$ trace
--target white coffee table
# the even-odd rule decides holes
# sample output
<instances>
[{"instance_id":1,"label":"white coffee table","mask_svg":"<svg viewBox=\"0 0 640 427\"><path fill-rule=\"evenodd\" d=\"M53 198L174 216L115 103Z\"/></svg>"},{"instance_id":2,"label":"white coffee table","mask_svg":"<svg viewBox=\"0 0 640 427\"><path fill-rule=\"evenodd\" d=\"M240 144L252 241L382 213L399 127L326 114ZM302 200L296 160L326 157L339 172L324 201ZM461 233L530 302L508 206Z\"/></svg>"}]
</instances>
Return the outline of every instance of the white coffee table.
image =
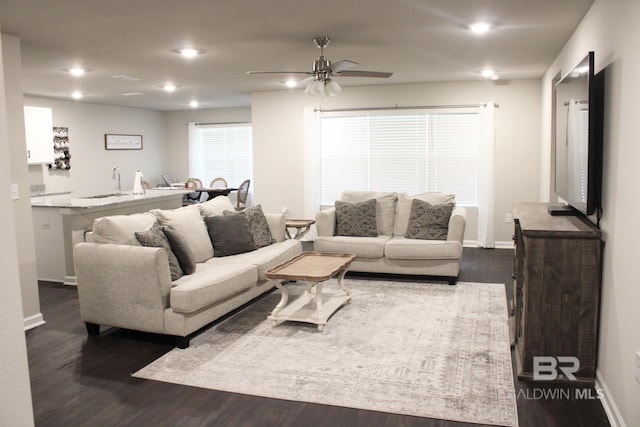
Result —
<instances>
[{"instance_id":1,"label":"white coffee table","mask_svg":"<svg viewBox=\"0 0 640 427\"><path fill-rule=\"evenodd\" d=\"M275 285L281 292L281 299L268 318L273 321L274 326L286 321L296 321L316 324L319 331L323 331L328 319L343 305L351 302L351 292L344 287L343 280L349 266L356 255L315 252L304 252L267 271L265 277L275 281ZM283 280L290 281L301 281L306 282L306 291L298 298L288 304L289 297L287 288L281 284ZM322 293L323 282L337 275L340 289L334 293Z\"/></svg>"}]
</instances>

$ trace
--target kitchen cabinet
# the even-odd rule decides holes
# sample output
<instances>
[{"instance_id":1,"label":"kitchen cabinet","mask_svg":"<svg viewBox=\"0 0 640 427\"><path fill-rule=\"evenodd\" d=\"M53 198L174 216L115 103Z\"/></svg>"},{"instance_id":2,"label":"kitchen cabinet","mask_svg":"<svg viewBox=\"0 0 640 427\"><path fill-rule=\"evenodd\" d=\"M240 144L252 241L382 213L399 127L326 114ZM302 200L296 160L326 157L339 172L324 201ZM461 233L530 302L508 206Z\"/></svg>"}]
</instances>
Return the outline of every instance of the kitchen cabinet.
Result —
<instances>
[{"instance_id":1,"label":"kitchen cabinet","mask_svg":"<svg viewBox=\"0 0 640 427\"><path fill-rule=\"evenodd\" d=\"M34 164L51 163L54 161L53 140L53 129L52 110L49 108L42 107L24 106L25 128L25 133L27 149L27 160L28 164Z\"/></svg>"}]
</instances>

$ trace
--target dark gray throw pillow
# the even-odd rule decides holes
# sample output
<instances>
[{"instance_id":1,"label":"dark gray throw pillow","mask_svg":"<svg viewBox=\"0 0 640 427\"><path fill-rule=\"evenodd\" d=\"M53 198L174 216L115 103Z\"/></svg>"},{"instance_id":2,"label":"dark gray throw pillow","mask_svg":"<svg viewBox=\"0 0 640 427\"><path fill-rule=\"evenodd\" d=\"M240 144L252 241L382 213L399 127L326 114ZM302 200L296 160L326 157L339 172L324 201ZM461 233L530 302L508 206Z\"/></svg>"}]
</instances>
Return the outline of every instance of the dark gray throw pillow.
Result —
<instances>
[{"instance_id":1,"label":"dark gray throw pillow","mask_svg":"<svg viewBox=\"0 0 640 427\"><path fill-rule=\"evenodd\" d=\"M257 249L254 242L253 237L249 229L249 222L246 215L229 215L225 216L219 215L204 218L212 244L214 248L214 257L220 257L238 254L252 251Z\"/></svg>"},{"instance_id":2,"label":"dark gray throw pillow","mask_svg":"<svg viewBox=\"0 0 640 427\"><path fill-rule=\"evenodd\" d=\"M156 222L150 229L142 232L135 232L135 236L142 246L149 247L156 247L165 249L167 254L171 277L171 280L174 281L182 277L184 273L176 256L172 250L169 242L159 225Z\"/></svg>"},{"instance_id":3,"label":"dark gray throw pillow","mask_svg":"<svg viewBox=\"0 0 640 427\"><path fill-rule=\"evenodd\" d=\"M409 221L405 237L413 239L434 240L446 240L448 233L448 226L454 204L432 205L427 202L417 199L413 199L410 214Z\"/></svg>"},{"instance_id":4,"label":"dark gray throw pillow","mask_svg":"<svg viewBox=\"0 0 640 427\"><path fill-rule=\"evenodd\" d=\"M255 245L258 248L264 247L270 245L275 242L270 231L267 220L260 205L259 204L247 208L239 212L225 210L223 215L245 215L249 221L249 229L253 237Z\"/></svg>"},{"instance_id":5,"label":"dark gray throw pillow","mask_svg":"<svg viewBox=\"0 0 640 427\"><path fill-rule=\"evenodd\" d=\"M351 203L340 201L335 201L336 221L336 235L341 236L364 237L377 237L376 206L376 199L372 199L358 203Z\"/></svg>"},{"instance_id":6,"label":"dark gray throw pillow","mask_svg":"<svg viewBox=\"0 0 640 427\"><path fill-rule=\"evenodd\" d=\"M185 275L189 275L194 273L196 269L196 265L195 258L186 241L181 234L171 227L168 226L161 228L167 238L174 253Z\"/></svg>"}]
</instances>

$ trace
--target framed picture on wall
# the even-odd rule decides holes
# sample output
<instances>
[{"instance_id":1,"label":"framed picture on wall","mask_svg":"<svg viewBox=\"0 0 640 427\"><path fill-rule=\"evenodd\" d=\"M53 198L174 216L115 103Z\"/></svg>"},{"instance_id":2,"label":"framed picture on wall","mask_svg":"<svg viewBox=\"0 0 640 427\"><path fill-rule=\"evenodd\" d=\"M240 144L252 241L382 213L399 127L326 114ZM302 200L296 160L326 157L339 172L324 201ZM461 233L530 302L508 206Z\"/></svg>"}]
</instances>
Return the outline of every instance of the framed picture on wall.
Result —
<instances>
[{"instance_id":1,"label":"framed picture on wall","mask_svg":"<svg viewBox=\"0 0 640 427\"><path fill-rule=\"evenodd\" d=\"M105 150L140 150L143 148L142 141L142 135L113 134L105 134Z\"/></svg>"}]
</instances>

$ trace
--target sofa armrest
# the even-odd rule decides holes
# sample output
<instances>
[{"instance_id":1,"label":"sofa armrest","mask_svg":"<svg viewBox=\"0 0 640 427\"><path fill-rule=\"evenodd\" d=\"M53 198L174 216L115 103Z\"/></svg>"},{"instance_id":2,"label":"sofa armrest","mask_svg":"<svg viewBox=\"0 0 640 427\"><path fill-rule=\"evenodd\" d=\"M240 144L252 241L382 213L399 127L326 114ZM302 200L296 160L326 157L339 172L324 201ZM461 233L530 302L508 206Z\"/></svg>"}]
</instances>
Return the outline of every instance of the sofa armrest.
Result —
<instances>
[{"instance_id":1,"label":"sofa armrest","mask_svg":"<svg viewBox=\"0 0 640 427\"><path fill-rule=\"evenodd\" d=\"M463 244L466 221L467 216L466 209L462 207L455 207L453 211L449 221L448 232L447 240L451 240L458 241Z\"/></svg>"},{"instance_id":2,"label":"sofa armrest","mask_svg":"<svg viewBox=\"0 0 640 427\"><path fill-rule=\"evenodd\" d=\"M169 305L169 294L172 283L165 249L138 246L110 244L80 243L74 247L74 262L77 281L81 320L90 323L126 328L155 333L164 333L164 311Z\"/></svg>"},{"instance_id":3,"label":"sofa armrest","mask_svg":"<svg viewBox=\"0 0 640 427\"><path fill-rule=\"evenodd\" d=\"M316 214L316 220L317 236L335 236L335 208L330 208L321 211Z\"/></svg>"},{"instance_id":4,"label":"sofa armrest","mask_svg":"<svg viewBox=\"0 0 640 427\"><path fill-rule=\"evenodd\" d=\"M272 236L276 242L283 242L286 238L285 234L286 230L286 219L284 213L268 213L270 214L265 213L270 232Z\"/></svg>"}]
</instances>

